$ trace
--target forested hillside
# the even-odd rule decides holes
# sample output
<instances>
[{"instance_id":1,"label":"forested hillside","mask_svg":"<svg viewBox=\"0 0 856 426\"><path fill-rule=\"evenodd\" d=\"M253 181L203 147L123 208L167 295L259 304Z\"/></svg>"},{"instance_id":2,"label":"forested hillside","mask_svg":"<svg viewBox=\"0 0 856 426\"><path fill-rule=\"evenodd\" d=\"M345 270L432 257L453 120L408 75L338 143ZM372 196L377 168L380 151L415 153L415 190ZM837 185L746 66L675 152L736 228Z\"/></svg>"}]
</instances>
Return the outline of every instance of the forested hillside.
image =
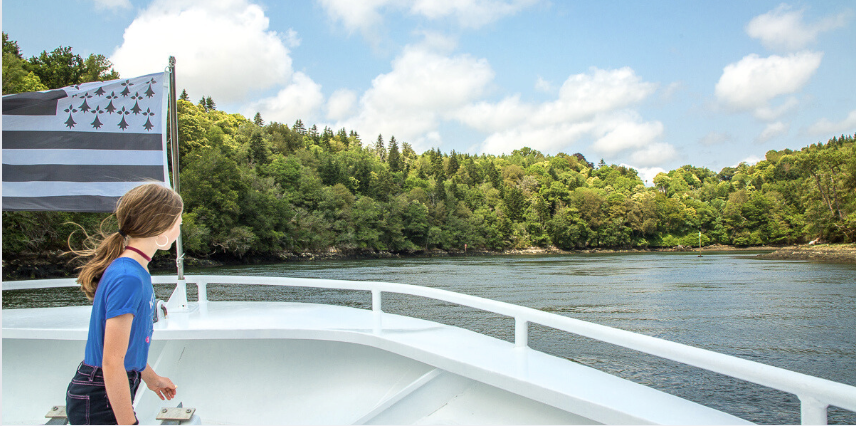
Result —
<instances>
[{"instance_id":1,"label":"forested hillside","mask_svg":"<svg viewBox=\"0 0 856 426\"><path fill-rule=\"evenodd\" d=\"M330 249L353 253L383 251L408 253L437 248L445 250L471 248L494 250L555 246L562 249L589 248L641 248L699 244L723 244L742 246L804 242L818 238L831 242L856 242L856 144L852 135L834 136L825 143L813 143L800 150L769 151L763 161L715 171L688 165L656 176L652 187L646 187L634 169L599 162L593 165L581 154L546 155L525 147L506 155L473 155L433 149L419 154L392 135L359 135L359 129L322 129L303 123L267 123L257 114L253 119L217 110L215 100L205 96L196 104L184 94L178 103L181 177L181 193L185 201L183 233L185 250L193 257L223 256L238 258ZM106 59L94 55L84 60L64 47L25 61L4 33L3 94L60 87L81 82L118 77ZM93 231L105 215L37 212L3 213L3 258L23 253L66 250L71 220Z\"/></svg>"}]
</instances>

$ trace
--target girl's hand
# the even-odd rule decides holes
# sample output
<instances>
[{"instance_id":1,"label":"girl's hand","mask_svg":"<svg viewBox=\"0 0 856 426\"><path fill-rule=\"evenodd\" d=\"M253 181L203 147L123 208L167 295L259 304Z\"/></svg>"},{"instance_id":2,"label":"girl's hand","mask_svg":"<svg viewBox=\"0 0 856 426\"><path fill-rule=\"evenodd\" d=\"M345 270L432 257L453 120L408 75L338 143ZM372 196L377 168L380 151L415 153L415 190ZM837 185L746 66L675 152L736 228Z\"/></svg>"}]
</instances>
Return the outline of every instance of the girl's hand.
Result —
<instances>
[{"instance_id":1,"label":"girl's hand","mask_svg":"<svg viewBox=\"0 0 856 426\"><path fill-rule=\"evenodd\" d=\"M162 400L169 400L173 399L176 393L176 387L169 378L159 376L154 379L146 382L148 388L156 394Z\"/></svg>"}]
</instances>

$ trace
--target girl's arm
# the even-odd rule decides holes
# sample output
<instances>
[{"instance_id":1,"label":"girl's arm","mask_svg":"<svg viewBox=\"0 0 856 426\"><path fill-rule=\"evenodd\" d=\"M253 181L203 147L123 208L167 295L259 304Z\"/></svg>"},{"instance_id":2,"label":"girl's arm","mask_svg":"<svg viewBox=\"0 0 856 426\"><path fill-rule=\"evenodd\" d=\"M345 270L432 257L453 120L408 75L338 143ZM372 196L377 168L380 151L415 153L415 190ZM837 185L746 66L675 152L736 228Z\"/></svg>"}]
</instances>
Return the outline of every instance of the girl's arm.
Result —
<instances>
[{"instance_id":1,"label":"girl's arm","mask_svg":"<svg viewBox=\"0 0 856 426\"><path fill-rule=\"evenodd\" d=\"M129 313L115 317L106 320L104 340L103 370L107 395L118 424L132 424L136 422L136 417L133 410L129 383L124 364L125 355L128 348L133 318L133 314Z\"/></svg>"},{"instance_id":2,"label":"girl's arm","mask_svg":"<svg viewBox=\"0 0 856 426\"><path fill-rule=\"evenodd\" d=\"M151 390L162 400L170 400L176 395L176 387L169 378L164 377L157 375L149 364L147 364L145 369L141 375L147 386Z\"/></svg>"}]
</instances>

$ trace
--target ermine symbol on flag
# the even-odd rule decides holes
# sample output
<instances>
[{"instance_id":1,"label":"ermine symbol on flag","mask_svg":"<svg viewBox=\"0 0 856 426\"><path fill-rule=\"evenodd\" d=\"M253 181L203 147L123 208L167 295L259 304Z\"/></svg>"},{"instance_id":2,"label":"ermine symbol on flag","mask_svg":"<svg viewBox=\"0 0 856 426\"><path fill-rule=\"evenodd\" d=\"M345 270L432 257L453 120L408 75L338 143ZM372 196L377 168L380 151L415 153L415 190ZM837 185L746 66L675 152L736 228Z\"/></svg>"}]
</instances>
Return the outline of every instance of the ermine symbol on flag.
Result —
<instances>
[{"instance_id":1,"label":"ermine symbol on flag","mask_svg":"<svg viewBox=\"0 0 856 426\"><path fill-rule=\"evenodd\" d=\"M3 96L3 210L112 211L119 196L137 185L154 181L168 185L165 136L168 84L168 73L159 73L133 78L80 84L50 91L24 93Z\"/></svg>"}]
</instances>

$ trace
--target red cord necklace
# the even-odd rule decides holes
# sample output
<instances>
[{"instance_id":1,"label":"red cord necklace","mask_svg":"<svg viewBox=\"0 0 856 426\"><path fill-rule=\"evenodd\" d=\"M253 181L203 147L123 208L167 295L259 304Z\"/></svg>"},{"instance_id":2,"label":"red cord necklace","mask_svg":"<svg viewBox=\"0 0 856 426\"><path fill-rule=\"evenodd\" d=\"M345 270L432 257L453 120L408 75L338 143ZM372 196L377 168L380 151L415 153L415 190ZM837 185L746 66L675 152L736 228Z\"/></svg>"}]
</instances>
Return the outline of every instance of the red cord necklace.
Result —
<instances>
[{"instance_id":1,"label":"red cord necklace","mask_svg":"<svg viewBox=\"0 0 856 426\"><path fill-rule=\"evenodd\" d=\"M126 246L126 249L129 250L133 251L137 253L142 257L148 262L152 261L151 260L151 258L145 254L145 253L138 249L134 247L130 246Z\"/></svg>"}]
</instances>

